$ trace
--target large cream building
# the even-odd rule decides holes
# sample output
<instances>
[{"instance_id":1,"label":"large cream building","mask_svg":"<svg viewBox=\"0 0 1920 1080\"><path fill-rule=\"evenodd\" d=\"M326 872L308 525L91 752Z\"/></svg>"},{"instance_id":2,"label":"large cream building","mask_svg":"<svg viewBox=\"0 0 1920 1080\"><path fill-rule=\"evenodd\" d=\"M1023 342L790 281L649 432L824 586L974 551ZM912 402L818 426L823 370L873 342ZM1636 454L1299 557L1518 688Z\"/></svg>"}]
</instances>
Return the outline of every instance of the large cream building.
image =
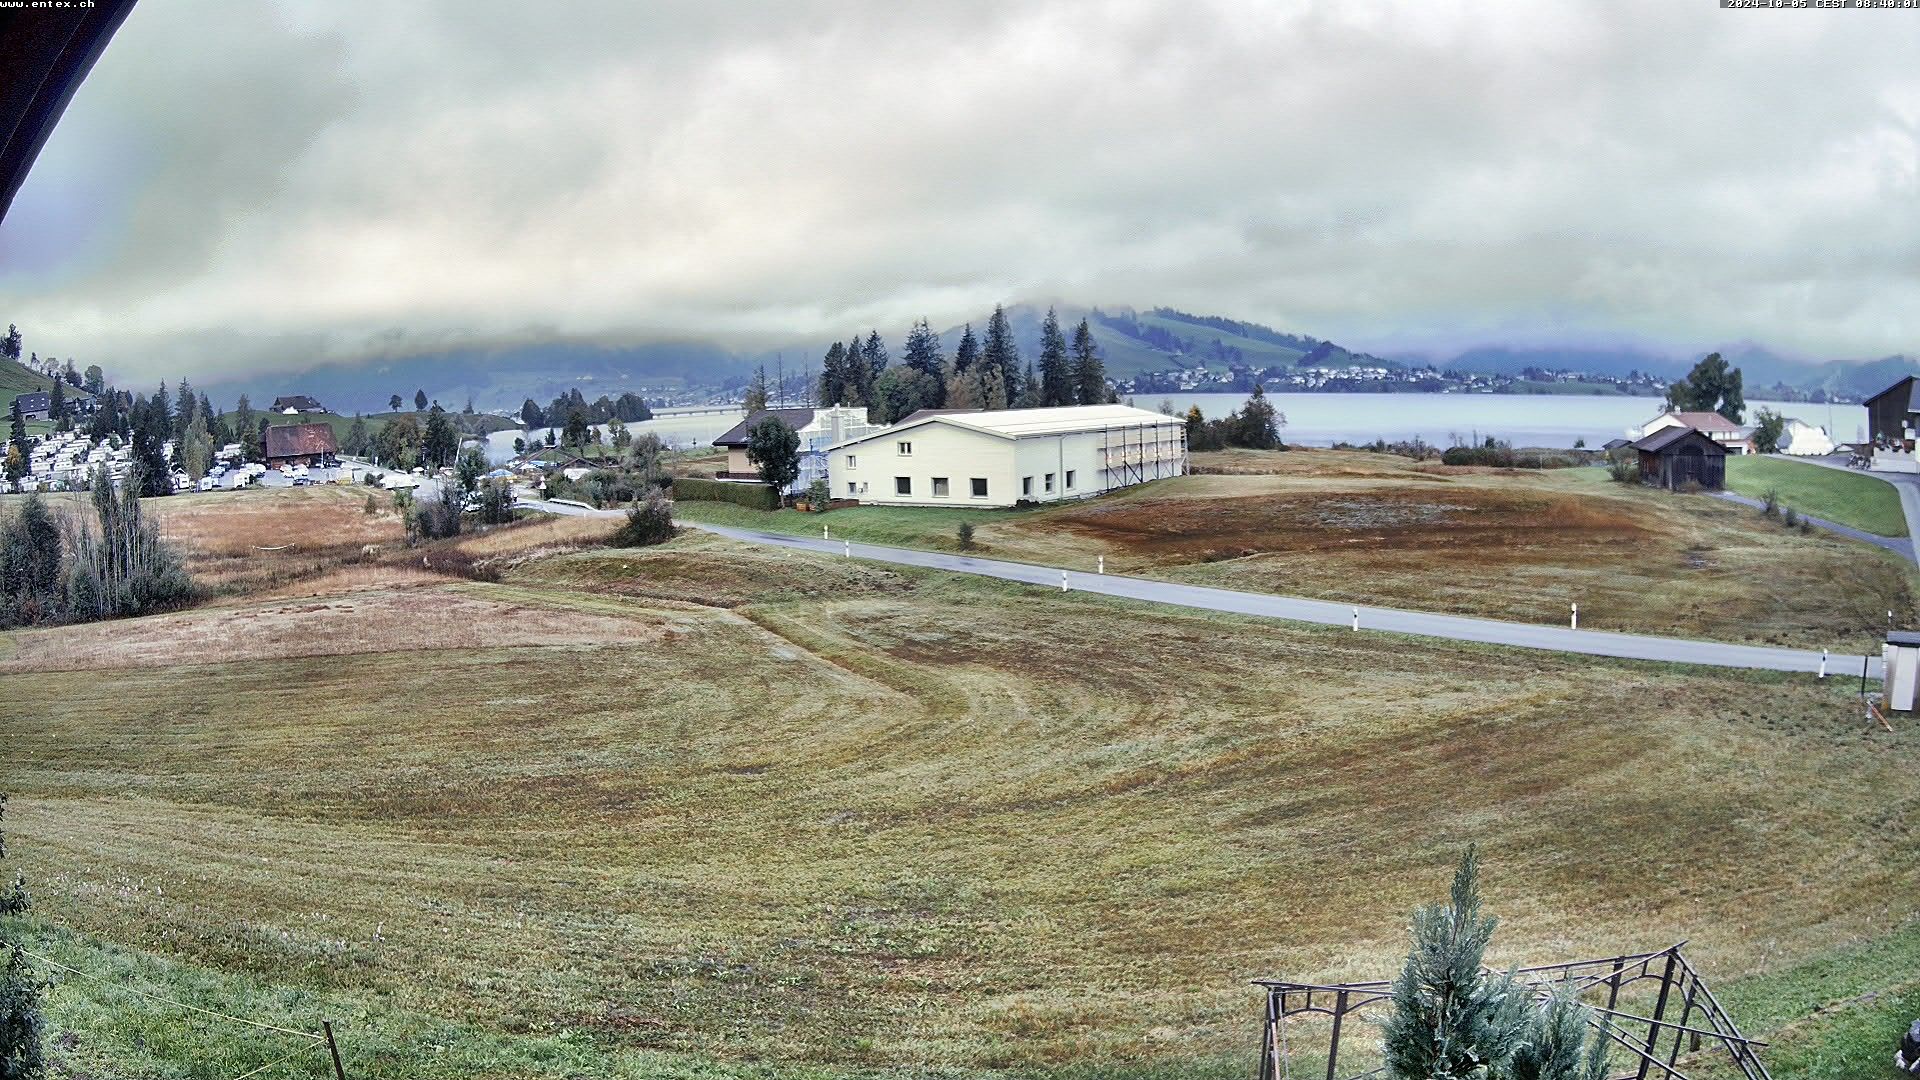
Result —
<instances>
[{"instance_id":1,"label":"large cream building","mask_svg":"<svg viewBox=\"0 0 1920 1080\"><path fill-rule=\"evenodd\" d=\"M827 467L833 495L870 504L1005 506L1082 498L1155 479L1181 475L1188 469L1184 422L1179 418L1121 405L1082 406L978 412L922 411L895 425L832 446Z\"/></svg>"}]
</instances>

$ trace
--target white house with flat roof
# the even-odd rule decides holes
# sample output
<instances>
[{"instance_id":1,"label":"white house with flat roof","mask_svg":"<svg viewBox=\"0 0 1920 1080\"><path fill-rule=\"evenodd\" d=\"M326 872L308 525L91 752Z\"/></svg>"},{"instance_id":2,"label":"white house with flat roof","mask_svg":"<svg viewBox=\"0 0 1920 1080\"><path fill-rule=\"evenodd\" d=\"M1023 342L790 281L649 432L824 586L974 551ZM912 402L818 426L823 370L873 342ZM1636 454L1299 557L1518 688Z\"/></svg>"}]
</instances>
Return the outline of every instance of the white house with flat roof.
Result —
<instances>
[{"instance_id":1,"label":"white house with flat roof","mask_svg":"<svg viewBox=\"0 0 1920 1080\"><path fill-rule=\"evenodd\" d=\"M835 497L882 505L1009 507L1024 502L1048 502L1082 498L1188 471L1184 419L1119 404L995 411L922 411L892 426L836 444L828 452L829 481Z\"/></svg>"}]
</instances>

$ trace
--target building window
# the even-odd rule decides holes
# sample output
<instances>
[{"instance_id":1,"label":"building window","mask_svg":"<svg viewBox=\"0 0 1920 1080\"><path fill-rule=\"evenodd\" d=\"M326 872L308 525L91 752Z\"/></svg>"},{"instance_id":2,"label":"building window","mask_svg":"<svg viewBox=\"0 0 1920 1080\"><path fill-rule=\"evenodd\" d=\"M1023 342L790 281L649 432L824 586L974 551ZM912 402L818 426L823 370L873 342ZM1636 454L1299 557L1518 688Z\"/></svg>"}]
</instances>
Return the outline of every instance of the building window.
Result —
<instances>
[{"instance_id":1,"label":"building window","mask_svg":"<svg viewBox=\"0 0 1920 1080\"><path fill-rule=\"evenodd\" d=\"M932 479L932 493L935 498L944 498L949 496L949 482L948 478L942 477L936 477Z\"/></svg>"},{"instance_id":2,"label":"building window","mask_svg":"<svg viewBox=\"0 0 1920 1080\"><path fill-rule=\"evenodd\" d=\"M848 496L857 495L857 486L855 482L849 481L847 485L848 489Z\"/></svg>"},{"instance_id":3,"label":"building window","mask_svg":"<svg viewBox=\"0 0 1920 1080\"><path fill-rule=\"evenodd\" d=\"M988 495L988 482L986 478L971 478L971 495L975 498L986 498Z\"/></svg>"},{"instance_id":4,"label":"building window","mask_svg":"<svg viewBox=\"0 0 1920 1080\"><path fill-rule=\"evenodd\" d=\"M912 494L910 477L902 476L897 476L895 479L897 495L907 496Z\"/></svg>"},{"instance_id":5,"label":"building window","mask_svg":"<svg viewBox=\"0 0 1920 1080\"><path fill-rule=\"evenodd\" d=\"M845 460L846 467L850 469L857 468L857 455L847 454Z\"/></svg>"},{"instance_id":6,"label":"building window","mask_svg":"<svg viewBox=\"0 0 1920 1080\"><path fill-rule=\"evenodd\" d=\"M1068 470L1065 474L1065 485L1066 489L1071 490L1075 488L1076 480L1076 470Z\"/></svg>"},{"instance_id":7,"label":"building window","mask_svg":"<svg viewBox=\"0 0 1920 1080\"><path fill-rule=\"evenodd\" d=\"M1055 473L1047 473L1044 477L1044 490L1049 493L1053 492L1055 487Z\"/></svg>"},{"instance_id":8,"label":"building window","mask_svg":"<svg viewBox=\"0 0 1920 1080\"><path fill-rule=\"evenodd\" d=\"M1022 477L1022 493L1023 497L1030 497L1033 493L1033 476Z\"/></svg>"},{"instance_id":9,"label":"building window","mask_svg":"<svg viewBox=\"0 0 1920 1080\"><path fill-rule=\"evenodd\" d=\"M900 456L912 456L912 443L909 441L900 441L896 443L897 451Z\"/></svg>"}]
</instances>

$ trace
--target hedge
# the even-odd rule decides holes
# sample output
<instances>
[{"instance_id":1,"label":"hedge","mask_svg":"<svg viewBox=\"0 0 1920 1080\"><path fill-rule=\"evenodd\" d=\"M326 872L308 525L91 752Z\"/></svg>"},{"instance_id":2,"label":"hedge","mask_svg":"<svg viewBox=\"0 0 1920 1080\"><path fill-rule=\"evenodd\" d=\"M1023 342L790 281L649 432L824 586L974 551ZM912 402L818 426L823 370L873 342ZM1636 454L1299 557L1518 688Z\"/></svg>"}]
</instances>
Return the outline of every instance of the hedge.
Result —
<instances>
[{"instance_id":1,"label":"hedge","mask_svg":"<svg viewBox=\"0 0 1920 1080\"><path fill-rule=\"evenodd\" d=\"M688 477L677 477L672 480L671 491L675 500L728 502L754 509L768 511L780 509L780 498L773 488L764 484L746 484Z\"/></svg>"}]
</instances>

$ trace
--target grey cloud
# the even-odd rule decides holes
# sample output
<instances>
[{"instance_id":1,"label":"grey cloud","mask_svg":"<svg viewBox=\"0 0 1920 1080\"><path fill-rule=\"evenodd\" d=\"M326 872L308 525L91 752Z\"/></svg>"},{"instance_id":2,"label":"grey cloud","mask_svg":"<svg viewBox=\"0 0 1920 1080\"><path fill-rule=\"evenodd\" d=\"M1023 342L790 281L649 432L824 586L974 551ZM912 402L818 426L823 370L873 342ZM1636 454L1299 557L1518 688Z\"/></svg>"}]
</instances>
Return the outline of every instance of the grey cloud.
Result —
<instances>
[{"instance_id":1,"label":"grey cloud","mask_svg":"<svg viewBox=\"0 0 1920 1080\"><path fill-rule=\"evenodd\" d=\"M58 350L136 375L348 359L419 341L517 339L532 329L606 339L831 337L858 325L970 318L995 301L1050 297L1096 303L1174 303L1366 344L1468 339L1478 334L1639 337L1689 343L1749 338L1814 353L1862 357L1920 348L1920 81L1910 73L1920 22L1891 12L1740 13L1666 1L1539 3L929 3L252 3L187 1L138 8L79 96L0 234L0 311ZM5 263L8 248L53 243L64 191L99 200L68 252Z\"/></svg>"}]
</instances>

